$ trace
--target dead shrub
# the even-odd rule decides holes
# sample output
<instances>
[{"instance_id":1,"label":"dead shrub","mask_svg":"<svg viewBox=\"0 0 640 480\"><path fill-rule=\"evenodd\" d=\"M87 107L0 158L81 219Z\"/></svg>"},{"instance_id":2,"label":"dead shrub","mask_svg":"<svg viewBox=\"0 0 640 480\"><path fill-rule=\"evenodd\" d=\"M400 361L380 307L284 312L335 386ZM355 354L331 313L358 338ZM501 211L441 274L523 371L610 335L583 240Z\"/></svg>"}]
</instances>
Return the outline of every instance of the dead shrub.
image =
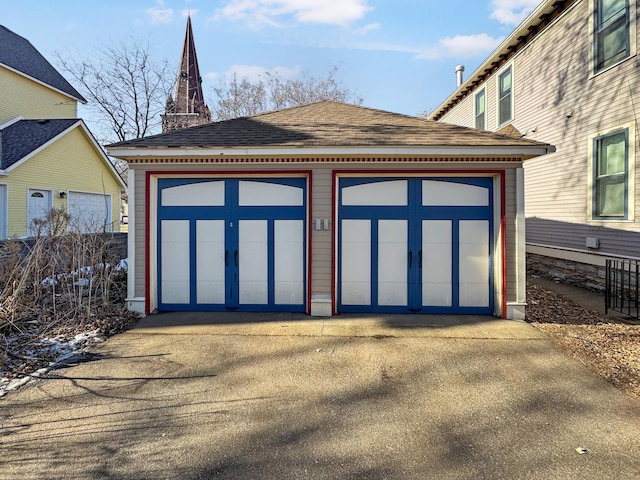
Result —
<instances>
[{"instance_id":1,"label":"dead shrub","mask_svg":"<svg viewBox=\"0 0 640 480\"><path fill-rule=\"evenodd\" d=\"M97 322L101 317L118 318L118 312L125 312L124 301L126 294L126 273L119 268L120 260L115 249L111 247L109 235L102 231L87 233L69 230L69 217L64 209L52 209L45 219L36 220L31 227L35 235L30 241L14 240L6 242L0 253L0 366L15 347L7 348L6 338L18 336L38 340L48 335L57 334L62 330L72 331ZM113 326L105 325L104 331L114 331Z\"/></svg>"}]
</instances>

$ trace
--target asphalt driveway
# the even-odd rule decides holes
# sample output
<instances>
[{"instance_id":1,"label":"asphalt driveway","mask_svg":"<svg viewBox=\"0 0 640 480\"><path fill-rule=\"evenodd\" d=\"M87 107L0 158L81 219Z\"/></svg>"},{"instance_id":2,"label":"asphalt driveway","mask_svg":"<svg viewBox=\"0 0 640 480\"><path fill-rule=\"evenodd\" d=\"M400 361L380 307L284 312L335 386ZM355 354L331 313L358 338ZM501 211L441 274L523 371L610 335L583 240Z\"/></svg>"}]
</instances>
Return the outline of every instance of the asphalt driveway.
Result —
<instances>
[{"instance_id":1,"label":"asphalt driveway","mask_svg":"<svg viewBox=\"0 0 640 480\"><path fill-rule=\"evenodd\" d=\"M206 479L210 478L261 479L637 479L640 471L640 403L622 394L577 362L567 357L528 324L483 317L392 316L313 319L293 315L193 314L147 316L135 329L107 340L77 362L0 399L0 479Z\"/></svg>"}]
</instances>

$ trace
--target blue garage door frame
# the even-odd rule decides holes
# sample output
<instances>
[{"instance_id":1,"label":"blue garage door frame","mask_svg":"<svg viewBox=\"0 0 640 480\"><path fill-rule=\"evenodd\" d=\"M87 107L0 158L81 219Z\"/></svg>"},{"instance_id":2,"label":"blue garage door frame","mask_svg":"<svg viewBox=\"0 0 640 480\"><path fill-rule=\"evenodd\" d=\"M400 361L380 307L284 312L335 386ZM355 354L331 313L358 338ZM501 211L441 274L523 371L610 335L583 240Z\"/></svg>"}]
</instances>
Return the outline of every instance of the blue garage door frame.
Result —
<instances>
[{"instance_id":1,"label":"blue garage door frame","mask_svg":"<svg viewBox=\"0 0 640 480\"><path fill-rule=\"evenodd\" d=\"M306 310L307 287L306 262L307 243L306 178L159 178L158 183L157 261L158 311L283 311L302 312Z\"/></svg>"},{"instance_id":2,"label":"blue garage door frame","mask_svg":"<svg viewBox=\"0 0 640 480\"><path fill-rule=\"evenodd\" d=\"M338 312L434 313L455 314L494 314L494 287L493 260L494 244L493 179L470 177L386 178L340 178L338 198Z\"/></svg>"}]
</instances>

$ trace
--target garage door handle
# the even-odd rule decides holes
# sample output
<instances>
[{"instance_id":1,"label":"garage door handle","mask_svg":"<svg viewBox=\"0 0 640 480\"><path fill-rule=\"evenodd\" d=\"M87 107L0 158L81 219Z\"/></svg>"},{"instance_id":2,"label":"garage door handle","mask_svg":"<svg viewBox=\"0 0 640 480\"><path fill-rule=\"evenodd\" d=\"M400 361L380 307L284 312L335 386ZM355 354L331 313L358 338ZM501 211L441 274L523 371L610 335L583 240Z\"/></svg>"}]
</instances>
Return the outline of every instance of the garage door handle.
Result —
<instances>
[{"instance_id":1,"label":"garage door handle","mask_svg":"<svg viewBox=\"0 0 640 480\"><path fill-rule=\"evenodd\" d=\"M410 249L409 254L409 268L411 268L412 264L412 252Z\"/></svg>"},{"instance_id":2,"label":"garage door handle","mask_svg":"<svg viewBox=\"0 0 640 480\"><path fill-rule=\"evenodd\" d=\"M238 250L235 250L234 255L235 266L237 267L238 265Z\"/></svg>"},{"instance_id":3,"label":"garage door handle","mask_svg":"<svg viewBox=\"0 0 640 480\"><path fill-rule=\"evenodd\" d=\"M419 258L419 267L421 270L422 266L422 250L419 250L418 254Z\"/></svg>"}]
</instances>

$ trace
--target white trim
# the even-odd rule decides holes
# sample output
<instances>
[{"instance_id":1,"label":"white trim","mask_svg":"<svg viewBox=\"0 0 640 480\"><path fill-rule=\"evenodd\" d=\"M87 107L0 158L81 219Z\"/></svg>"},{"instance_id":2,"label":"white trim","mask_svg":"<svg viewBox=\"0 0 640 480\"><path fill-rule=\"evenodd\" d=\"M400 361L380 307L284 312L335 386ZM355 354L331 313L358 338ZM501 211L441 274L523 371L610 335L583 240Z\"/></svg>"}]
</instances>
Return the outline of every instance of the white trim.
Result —
<instances>
[{"instance_id":1,"label":"white trim","mask_svg":"<svg viewBox=\"0 0 640 480\"><path fill-rule=\"evenodd\" d=\"M18 116L5 122L1 124L0 125L0 130L2 130L8 127L13 124L18 122L24 119L25 118L21 115Z\"/></svg>"},{"instance_id":2,"label":"white trim","mask_svg":"<svg viewBox=\"0 0 640 480\"><path fill-rule=\"evenodd\" d=\"M4 186L4 198L5 199L0 198L0 201L4 200L4 211L0 211L0 219L4 216L4 224L3 226L0 220L0 226L4 227L0 231L0 240L4 240L8 238L9 224L9 210L8 206L9 192L9 184L4 183L0 183L0 196Z\"/></svg>"},{"instance_id":3,"label":"white trim","mask_svg":"<svg viewBox=\"0 0 640 480\"><path fill-rule=\"evenodd\" d=\"M129 311L137 312L143 316L146 314L145 309L145 297L131 297L124 300L127 302L127 307Z\"/></svg>"},{"instance_id":4,"label":"white trim","mask_svg":"<svg viewBox=\"0 0 640 480\"><path fill-rule=\"evenodd\" d=\"M517 43L518 37L529 35L528 27L535 23L539 23L540 16L545 13L550 13L554 11L555 7L553 6L556 0L544 0L532 13L515 28L512 32L479 66L467 79L442 102L435 109L428 117L431 121L436 115L441 115L446 106L455 101L462 92L465 92L471 83L478 80L484 76L483 72L489 68L493 62L499 62L501 54L509 53L507 47ZM544 31L537 35L527 42L522 48L518 49L510 60L513 62L524 51L532 45L547 30L552 27L577 6L581 4L581 1L576 1L563 10L560 14L544 27ZM470 88L469 93L473 92L478 88L485 84L489 79L494 77L496 73L492 73L484 80L480 82L474 87ZM454 110L457 105L455 105L446 111L448 113Z\"/></svg>"},{"instance_id":5,"label":"white trim","mask_svg":"<svg viewBox=\"0 0 640 480\"><path fill-rule=\"evenodd\" d=\"M321 156L378 155L446 156L450 157L461 156L485 157L497 156L533 157L551 153L548 145L533 145L529 146L486 146L446 147L440 146L408 147L283 147L269 148L265 147L251 148L201 148L179 147L159 147L155 148L143 147L129 147L107 148L108 155L124 159L145 157L180 158L188 157L253 156Z\"/></svg>"},{"instance_id":6,"label":"white trim","mask_svg":"<svg viewBox=\"0 0 640 480\"><path fill-rule=\"evenodd\" d=\"M515 253L516 261L516 284L517 288L516 299L516 303L520 303L524 304L526 301L526 241L525 218L525 181L523 168L519 168L515 170L516 178L516 237L516 249Z\"/></svg>"},{"instance_id":7,"label":"white trim","mask_svg":"<svg viewBox=\"0 0 640 480\"><path fill-rule=\"evenodd\" d=\"M65 96L83 104L87 104L87 101L76 97L53 86L47 83L37 79L20 71L9 66L3 63L0 63L0 66L5 68L13 72L45 87L57 92Z\"/></svg>"},{"instance_id":8,"label":"white trim","mask_svg":"<svg viewBox=\"0 0 640 480\"><path fill-rule=\"evenodd\" d=\"M613 254L604 254L593 252L589 252L576 249L557 247L528 243L526 249L528 254L536 254L555 258L604 267L607 258L615 258L636 260L640 260L640 257L632 257Z\"/></svg>"},{"instance_id":9,"label":"white trim","mask_svg":"<svg viewBox=\"0 0 640 480\"><path fill-rule=\"evenodd\" d=\"M135 198L136 193L135 184L135 170L130 168L128 171L128 205L129 211L127 241L128 257L127 296L132 299L135 297L136 266L136 258L135 254L136 242L136 222L135 207L136 209ZM131 310L131 304L128 303L129 309ZM142 309L144 314L144 304Z\"/></svg>"}]
</instances>

